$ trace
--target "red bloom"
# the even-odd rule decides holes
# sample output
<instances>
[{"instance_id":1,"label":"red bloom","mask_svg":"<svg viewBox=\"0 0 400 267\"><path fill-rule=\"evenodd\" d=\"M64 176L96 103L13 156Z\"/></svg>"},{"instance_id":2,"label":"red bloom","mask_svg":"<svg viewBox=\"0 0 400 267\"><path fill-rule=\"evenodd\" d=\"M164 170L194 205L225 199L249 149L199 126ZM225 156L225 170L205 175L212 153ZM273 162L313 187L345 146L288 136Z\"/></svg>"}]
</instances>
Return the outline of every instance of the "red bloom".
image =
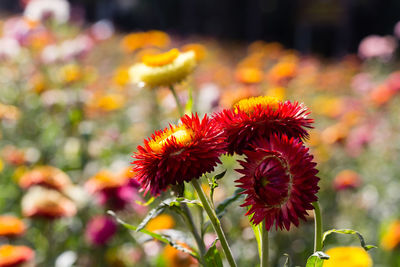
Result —
<instances>
[{"instance_id":1,"label":"red bloom","mask_svg":"<svg viewBox=\"0 0 400 267\"><path fill-rule=\"evenodd\" d=\"M290 139L285 135L280 137L277 135L272 135L269 141L264 139L256 141L252 151L243 151L247 158L245 161L239 161L243 169L236 170L244 176L237 180L238 184L237 186L245 190L246 198L243 206L251 206L246 214L247 216L253 214L251 221L256 225L265 220L266 229L269 230L275 222L276 229L281 228L285 228L289 230L292 223L298 227L300 218L304 220L308 210L313 209L312 202L317 200L316 194L319 189L318 184L319 178L315 175L319 172L315 169L316 163L312 162L313 156L308 153L308 148L305 147L299 139L292 138Z\"/></svg>"},{"instance_id":2,"label":"red bloom","mask_svg":"<svg viewBox=\"0 0 400 267\"><path fill-rule=\"evenodd\" d=\"M234 108L217 113L215 118L226 135L228 146L228 154L236 153L243 154L243 151L251 149L251 142L260 138L265 138L275 133L280 134L284 134L288 136L303 139L308 138L308 131L304 128L312 128L313 119L308 118L309 113L306 107L296 102L292 103L290 101L280 102L276 99L271 97L258 97L241 100L237 103Z\"/></svg>"},{"instance_id":3,"label":"red bloom","mask_svg":"<svg viewBox=\"0 0 400 267\"><path fill-rule=\"evenodd\" d=\"M0 267L11 267L20 266L25 263L32 261L34 258L34 251L28 247L24 246L0 245Z\"/></svg>"},{"instance_id":4,"label":"red bloom","mask_svg":"<svg viewBox=\"0 0 400 267\"><path fill-rule=\"evenodd\" d=\"M169 185L180 184L191 179L198 178L203 174L207 172L213 171L214 167L220 162L219 157L225 150L226 145L223 136L220 132L214 121L205 115L201 122L197 114L190 116L186 115L182 117L180 125L170 125L170 128L166 128L162 131L157 131L148 139L144 141L144 146L137 146L138 152L133 156L136 160L132 163L135 165L133 169L136 179L146 191L150 191L154 196L166 190Z\"/></svg>"}]
</instances>

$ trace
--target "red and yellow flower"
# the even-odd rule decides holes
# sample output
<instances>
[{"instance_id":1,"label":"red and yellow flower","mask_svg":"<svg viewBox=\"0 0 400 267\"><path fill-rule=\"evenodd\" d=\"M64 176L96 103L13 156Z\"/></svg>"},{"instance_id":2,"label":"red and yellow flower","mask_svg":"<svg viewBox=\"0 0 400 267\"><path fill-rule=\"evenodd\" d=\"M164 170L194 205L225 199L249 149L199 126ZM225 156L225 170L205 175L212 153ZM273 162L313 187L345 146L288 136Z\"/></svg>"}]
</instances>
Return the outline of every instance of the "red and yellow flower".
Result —
<instances>
[{"instance_id":1,"label":"red and yellow flower","mask_svg":"<svg viewBox=\"0 0 400 267\"><path fill-rule=\"evenodd\" d=\"M20 264L23 264L32 261L34 257L34 251L28 247L24 246L23 246L2 245L1 247L0 245L0 267L13 267L20 266Z\"/></svg>"},{"instance_id":2,"label":"red and yellow flower","mask_svg":"<svg viewBox=\"0 0 400 267\"><path fill-rule=\"evenodd\" d=\"M282 102L273 97L261 96L240 100L232 109L224 110L216 114L215 119L218 123L226 136L228 145L228 153L231 154L235 153L242 154L244 150L251 149L251 142L256 139L262 137L268 137L271 133L285 134L289 137L292 137L304 139L308 137L308 133L306 128L311 128L312 119L308 118L309 113L307 108L301 104L296 103L291 103L290 101Z\"/></svg>"},{"instance_id":3,"label":"red and yellow flower","mask_svg":"<svg viewBox=\"0 0 400 267\"><path fill-rule=\"evenodd\" d=\"M39 186L31 187L28 192L24 196L21 202L23 215L27 217L44 217L49 218L70 217L75 215L77 211L76 204L71 200L59 192L55 190Z\"/></svg>"},{"instance_id":4,"label":"red and yellow flower","mask_svg":"<svg viewBox=\"0 0 400 267\"><path fill-rule=\"evenodd\" d=\"M257 140L254 144L253 151L244 151L246 158L244 161L239 161L243 169L236 170L244 176L237 180L237 186L245 190L242 194L246 195L245 202L241 206L250 208L245 215L252 215L251 220L255 225L265 220L265 226L268 231L275 224L276 229L290 229L291 224L299 226L299 219L306 220L307 210L313 209L312 203L318 199L316 195L319 189L318 184L319 178L315 175L319 172L315 169L316 163L313 162L313 156L308 153L309 149L305 147L299 139L289 138L285 135L280 136L276 135L272 135L269 140L263 139Z\"/></svg>"},{"instance_id":5,"label":"red and yellow flower","mask_svg":"<svg viewBox=\"0 0 400 267\"><path fill-rule=\"evenodd\" d=\"M72 184L68 175L59 169L51 166L39 166L27 172L20 177L18 183L21 188L26 189L32 186L37 185L45 186L51 188L61 191L66 187Z\"/></svg>"},{"instance_id":6,"label":"red and yellow flower","mask_svg":"<svg viewBox=\"0 0 400 267\"><path fill-rule=\"evenodd\" d=\"M138 146L138 150L133 157L137 160L133 161L134 167L135 177L146 191L150 191L154 196L166 190L169 185L176 185L199 177L204 173L212 171L217 164L220 163L219 156L225 152L225 140L214 121L205 115L201 121L197 115L190 116L186 115L182 117L180 125L173 125L161 131L157 131L148 139L144 141L144 146Z\"/></svg>"}]
</instances>

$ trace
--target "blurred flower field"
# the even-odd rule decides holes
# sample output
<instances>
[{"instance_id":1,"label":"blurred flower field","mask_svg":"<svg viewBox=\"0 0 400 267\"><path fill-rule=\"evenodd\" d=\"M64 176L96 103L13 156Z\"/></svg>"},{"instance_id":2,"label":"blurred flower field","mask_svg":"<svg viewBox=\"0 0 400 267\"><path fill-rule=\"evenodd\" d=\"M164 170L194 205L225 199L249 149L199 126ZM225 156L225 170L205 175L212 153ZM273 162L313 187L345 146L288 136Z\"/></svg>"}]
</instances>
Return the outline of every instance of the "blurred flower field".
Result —
<instances>
[{"instance_id":1,"label":"blurred flower field","mask_svg":"<svg viewBox=\"0 0 400 267\"><path fill-rule=\"evenodd\" d=\"M198 37L180 37L156 30L127 33L118 32L109 21L102 21L89 25L69 21L64 8L48 6L53 14L51 19L36 13L40 8L27 5L25 15L1 18L0 26L0 266L100 266L158 266L163 267L234 266L209 212L220 222L236 266L259 266L258 234L269 231L269 258L260 266L306 266L307 259L316 251L324 251L313 266L361 267L376 266L400 266L400 136L400 74L396 36L369 36L361 42L358 54L332 59L300 54L277 43L258 41L249 44ZM293 169L290 179L287 196L279 191L283 185L269 176L274 174L283 181L286 176L273 161L266 162L277 171L266 170L258 184L262 189L248 187L257 171L251 160L259 160L258 148L266 152L278 149ZM321 216L312 211L318 197L322 215L322 230L341 229L335 234L327 234L324 242L314 240L314 224ZM278 126L272 123L261 130L257 123L246 125L258 111L261 118L275 116L294 120ZM267 141L251 141L256 130L269 137ZM299 201L289 193L292 189L308 195ZM282 207L280 215L272 216L268 207ZM231 134L227 148L221 132ZM175 149L170 155L165 151ZM171 161L172 156L181 160Z\"/></svg>"}]
</instances>

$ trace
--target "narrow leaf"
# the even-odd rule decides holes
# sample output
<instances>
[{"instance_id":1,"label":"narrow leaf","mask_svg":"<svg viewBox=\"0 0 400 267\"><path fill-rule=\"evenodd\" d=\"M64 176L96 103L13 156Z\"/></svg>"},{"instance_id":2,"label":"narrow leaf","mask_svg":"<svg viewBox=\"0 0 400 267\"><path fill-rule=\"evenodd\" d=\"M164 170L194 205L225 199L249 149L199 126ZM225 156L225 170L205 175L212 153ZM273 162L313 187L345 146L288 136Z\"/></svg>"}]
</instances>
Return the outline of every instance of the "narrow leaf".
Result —
<instances>
[{"instance_id":1,"label":"narrow leaf","mask_svg":"<svg viewBox=\"0 0 400 267\"><path fill-rule=\"evenodd\" d=\"M324 244L326 237L333 233L342 234L350 234L357 235L360 241L362 247L367 251L374 248L378 248L376 246L372 245L366 245L365 240L361 234L357 231L350 229L332 229L327 231L323 233L322 243Z\"/></svg>"},{"instance_id":2,"label":"narrow leaf","mask_svg":"<svg viewBox=\"0 0 400 267\"><path fill-rule=\"evenodd\" d=\"M221 256L217 248L216 247L216 242L219 240L217 239L216 239L208 250L204 257L205 259L205 263L206 267L223 267Z\"/></svg>"},{"instance_id":3,"label":"narrow leaf","mask_svg":"<svg viewBox=\"0 0 400 267\"><path fill-rule=\"evenodd\" d=\"M224 215L228 206L237 200L243 197L240 193L244 191L245 190L240 188L236 190L235 190L234 194L230 197L226 199L217 206L216 211L217 216L220 218Z\"/></svg>"},{"instance_id":4,"label":"narrow leaf","mask_svg":"<svg viewBox=\"0 0 400 267\"><path fill-rule=\"evenodd\" d=\"M119 218L118 218L114 212L109 210L107 213L115 218L117 222L129 230L135 231L136 232L140 232L148 235L159 241L169 245L181 251L189 254L193 257L197 259L198 259L198 254L172 241L170 237L159 234L149 231L145 229L138 230L138 227L132 225L125 222Z\"/></svg>"},{"instance_id":5,"label":"narrow leaf","mask_svg":"<svg viewBox=\"0 0 400 267\"><path fill-rule=\"evenodd\" d=\"M213 197L215 188L219 187L218 186L217 180L223 178L226 173L227 170L224 171L214 176L210 179L209 178L210 192L210 198L213 202Z\"/></svg>"}]
</instances>

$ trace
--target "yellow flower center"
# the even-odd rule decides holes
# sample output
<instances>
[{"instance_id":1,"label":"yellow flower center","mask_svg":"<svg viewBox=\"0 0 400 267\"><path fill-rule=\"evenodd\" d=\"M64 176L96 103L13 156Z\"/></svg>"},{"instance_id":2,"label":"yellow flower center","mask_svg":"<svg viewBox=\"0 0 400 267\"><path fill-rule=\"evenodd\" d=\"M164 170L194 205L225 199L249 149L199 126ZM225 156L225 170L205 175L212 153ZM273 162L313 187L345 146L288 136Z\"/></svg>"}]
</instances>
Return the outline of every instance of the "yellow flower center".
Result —
<instances>
[{"instance_id":1,"label":"yellow flower center","mask_svg":"<svg viewBox=\"0 0 400 267\"><path fill-rule=\"evenodd\" d=\"M279 99L275 97L265 96L261 96L257 97L253 97L245 99L240 100L239 102L234 105L234 109L236 113L239 110L243 111L248 114L254 111L257 106L261 104L261 107L266 108L268 107L272 109L272 110L276 110L278 108L279 104Z\"/></svg>"},{"instance_id":2,"label":"yellow flower center","mask_svg":"<svg viewBox=\"0 0 400 267\"><path fill-rule=\"evenodd\" d=\"M158 67L166 65L171 63L180 55L179 50L175 48L167 52L159 54L153 55L144 55L142 58L142 62L146 65L152 67Z\"/></svg>"},{"instance_id":3,"label":"yellow flower center","mask_svg":"<svg viewBox=\"0 0 400 267\"><path fill-rule=\"evenodd\" d=\"M10 245L5 245L0 248L0 257L1 257L5 258L10 256L12 255L14 251L14 247Z\"/></svg>"},{"instance_id":4,"label":"yellow flower center","mask_svg":"<svg viewBox=\"0 0 400 267\"><path fill-rule=\"evenodd\" d=\"M178 126L180 127L173 128L167 131L161 135L156 137L155 139L150 141L149 145L153 151L158 152L160 151L167 141L170 141L174 136L176 143L183 145L186 145L192 141L194 133L191 129L189 129L184 126Z\"/></svg>"}]
</instances>

